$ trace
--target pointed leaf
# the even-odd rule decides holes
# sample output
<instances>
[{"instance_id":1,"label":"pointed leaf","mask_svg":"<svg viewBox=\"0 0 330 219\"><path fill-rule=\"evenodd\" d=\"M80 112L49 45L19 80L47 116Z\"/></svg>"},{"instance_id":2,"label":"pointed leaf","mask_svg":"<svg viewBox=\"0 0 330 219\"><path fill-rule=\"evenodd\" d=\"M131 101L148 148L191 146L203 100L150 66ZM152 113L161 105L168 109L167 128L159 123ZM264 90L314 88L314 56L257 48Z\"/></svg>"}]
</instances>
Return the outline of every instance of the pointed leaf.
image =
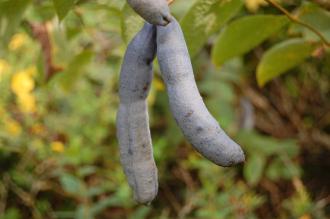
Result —
<instances>
[{"instance_id":1,"label":"pointed leaf","mask_svg":"<svg viewBox=\"0 0 330 219\"><path fill-rule=\"evenodd\" d=\"M263 56L257 68L257 79L259 86L263 86L269 81L290 69L296 66L302 62L308 57L310 56L314 48L313 44L311 44L304 40L300 39L291 39L280 43L276 45L267 51Z\"/></svg>"},{"instance_id":2,"label":"pointed leaf","mask_svg":"<svg viewBox=\"0 0 330 219\"><path fill-rule=\"evenodd\" d=\"M249 184L252 185L256 185L260 180L262 176L265 165L265 156L255 153L249 157L245 166L244 167L244 176Z\"/></svg>"},{"instance_id":3,"label":"pointed leaf","mask_svg":"<svg viewBox=\"0 0 330 219\"><path fill-rule=\"evenodd\" d=\"M16 30L18 25L19 25L25 10L29 5L31 1L32 0L3 0L5 1L0 1L0 40L1 44L6 45L10 38L14 33Z\"/></svg>"},{"instance_id":4,"label":"pointed leaf","mask_svg":"<svg viewBox=\"0 0 330 219\"><path fill-rule=\"evenodd\" d=\"M297 145L296 141L292 139L281 139L283 140L276 139L272 137L266 136L256 132L252 131L240 131L236 137L236 140L241 144L245 146L245 150L249 153L254 153L255 151L266 156L283 153L287 155L291 158L292 157L296 157L299 152L299 148Z\"/></svg>"},{"instance_id":5,"label":"pointed leaf","mask_svg":"<svg viewBox=\"0 0 330 219\"><path fill-rule=\"evenodd\" d=\"M75 0L53 0L54 6L57 14L59 18L59 20L63 20L68 13L73 7L75 3Z\"/></svg>"},{"instance_id":6,"label":"pointed leaf","mask_svg":"<svg viewBox=\"0 0 330 219\"><path fill-rule=\"evenodd\" d=\"M82 190L82 186L83 186L79 179L72 175L67 174L63 174L60 178L60 180L61 184L65 191L66 191L73 194L80 194L81 190Z\"/></svg>"},{"instance_id":7,"label":"pointed leaf","mask_svg":"<svg viewBox=\"0 0 330 219\"><path fill-rule=\"evenodd\" d=\"M254 16L250 16L244 17L233 22L228 25L220 34L215 44L212 52L212 56L213 62L217 65L221 65L227 60L236 56L244 54L252 49L261 43L272 35L278 31L288 23L288 19L284 16L262 15L256 15Z\"/></svg>"},{"instance_id":8,"label":"pointed leaf","mask_svg":"<svg viewBox=\"0 0 330 219\"><path fill-rule=\"evenodd\" d=\"M219 0L198 0L192 7L185 15L181 21L181 24L189 50L191 56L194 56L202 47L210 35L214 34L216 32L231 18L238 13L241 8L243 4L242 0L233 0L229 1Z\"/></svg>"}]
</instances>

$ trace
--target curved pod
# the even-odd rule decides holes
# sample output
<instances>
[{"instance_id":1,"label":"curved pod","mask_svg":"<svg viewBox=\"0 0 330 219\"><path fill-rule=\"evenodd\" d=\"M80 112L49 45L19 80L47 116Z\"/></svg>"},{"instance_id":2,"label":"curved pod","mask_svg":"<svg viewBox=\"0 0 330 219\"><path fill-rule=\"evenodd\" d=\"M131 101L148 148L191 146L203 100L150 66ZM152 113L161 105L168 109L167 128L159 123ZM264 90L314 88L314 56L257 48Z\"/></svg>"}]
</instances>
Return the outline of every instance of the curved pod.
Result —
<instances>
[{"instance_id":1,"label":"curved pod","mask_svg":"<svg viewBox=\"0 0 330 219\"><path fill-rule=\"evenodd\" d=\"M128 46L124 59L120 75L120 86L119 90L120 102L119 110L117 114L117 136L119 141L121 162L130 187L133 188L135 200L140 203L147 204L151 202L157 194L158 190L158 183L157 168L154 161L151 137L150 133L146 99L149 91L153 75L152 62L155 56L156 50L156 28L152 25L146 23L142 29L133 39Z\"/></svg>"},{"instance_id":2,"label":"curved pod","mask_svg":"<svg viewBox=\"0 0 330 219\"><path fill-rule=\"evenodd\" d=\"M143 18L148 22L155 25L166 26L172 19L167 2L166 0L127 0L127 3Z\"/></svg>"},{"instance_id":3,"label":"curved pod","mask_svg":"<svg viewBox=\"0 0 330 219\"><path fill-rule=\"evenodd\" d=\"M197 151L216 164L222 166L230 166L244 161L245 157L241 147L230 138L226 134L221 128L217 122L208 111L198 90L194 77L193 70L185 40L179 23L174 18L171 23L165 27L157 26L157 56L159 63L162 76L167 88L171 110L177 123L180 127L184 135Z\"/></svg>"}]
</instances>

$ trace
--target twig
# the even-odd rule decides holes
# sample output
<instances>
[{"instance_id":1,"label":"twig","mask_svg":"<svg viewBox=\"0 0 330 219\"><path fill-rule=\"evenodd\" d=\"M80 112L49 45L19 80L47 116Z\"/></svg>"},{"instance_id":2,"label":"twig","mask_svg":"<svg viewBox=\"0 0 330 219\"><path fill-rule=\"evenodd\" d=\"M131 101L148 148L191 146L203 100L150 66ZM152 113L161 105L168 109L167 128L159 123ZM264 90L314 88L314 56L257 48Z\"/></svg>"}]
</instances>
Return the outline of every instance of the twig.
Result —
<instances>
[{"instance_id":1,"label":"twig","mask_svg":"<svg viewBox=\"0 0 330 219\"><path fill-rule=\"evenodd\" d=\"M43 57L44 60L45 76L46 81L50 80L55 74L63 70L63 68L55 65L53 62L52 55L52 47L49 34L46 26L44 23L38 24L40 23L30 23L31 30L35 37L38 42L40 43Z\"/></svg>"},{"instance_id":2,"label":"twig","mask_svg":"<svg viewBox=\"0 0 330 219\"><path fill-rule=\"evenodd\" d=\"M294 16L289 13L291 12L289 12L279 4L273 0L264 0L267 2L272 5L272 6L276 8L286 15L292 22L296 23L305 27L317 35L327 47L330 47L330 42L328 42L326 38L317 30L312 26L300 20Z\"/></svg>"},{"instance_id":3,"label":"twig","mask_svg":"<svg viewBox=\"0 0 330 219\"><path fill-rule=\"evenodd\" d=\"M195 206L196 203L199 198L200 198L198 194L196 195L187 195L186 198L185 204L186 203L180 210L178 214L178 218L181 219L186 218L187 215L192 211Z\"/></svg>"},{"instance_id":4,"label":"twig","mask_svg":"<svg viewBox=\"0 0 330 219\"><path fill-rule=\"evenodd\" d=\"M41 213L40 213L35 204L35 197L29 193L25 191L14 183L10 178L9 181L9 182L11 190L20 198L24 205L30 208L32 215L34 219L42 219Z\"/></svg>"},{"instance_id":5,"label":"twig","mask_svg":"<svg viewBox=\"0 0 330 219\"><path fill-rule=\"evenodd\" d=\"M163 193L165 197L170 203L177 214L179 214L180 210L182 207L178 200L177 200L175 196L172 192L170 188L169 188L167 184L163 184L165 185L162 187L164 191L163 192Z\"/></svg>"},{"instance_id":6,"label":"twig","mask_svg":"<svg viewBox=\"0 0 330 219\"><path fill-rule=\"evenodd\" d=\"M173 3L175 1L173 0L167 0L167 1L169 5Z\"/></svg>"}]
</instances>

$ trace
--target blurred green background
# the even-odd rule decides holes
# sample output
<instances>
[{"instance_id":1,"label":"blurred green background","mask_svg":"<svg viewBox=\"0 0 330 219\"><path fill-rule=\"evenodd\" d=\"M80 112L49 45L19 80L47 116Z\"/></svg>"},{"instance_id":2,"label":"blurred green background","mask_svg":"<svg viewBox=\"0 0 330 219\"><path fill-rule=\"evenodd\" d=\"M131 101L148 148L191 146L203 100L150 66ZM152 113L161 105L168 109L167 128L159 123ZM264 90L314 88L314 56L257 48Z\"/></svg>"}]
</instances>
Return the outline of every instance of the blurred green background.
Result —
<instances>
[{"instance_id":1,"label":"blurred green background","mask_svg":"<svg viewBox=\"0 0 330 219\"><path fill-rule=\"evenodd\" d=\"M323 219L330 217L330 97L329 93L330 61L329 45L330 37L330 22L329 1L317 0L312 1L282 0L269 4L262 0L175 0L171 7L172 13L181 23L191 55L198 87L210 111L229 135L242 145L247 157L245 164L230 168L218 167L199 155L183 137L169 110L167 94L155 61L155 75L148 101L154 153L159 173L159 193L155 201L149 206L142 206L135 203L119 162L118 145L116 138L115 119L118 103L118 78L123 55L128 42L140 28L143 22L122 0L0 0L0 219L10 219L73 218L77 219L158 218L189 218L232 219L274 218ZM283 9L309 27L297 24L283 14Z\"/></svg>"}]
</instances>

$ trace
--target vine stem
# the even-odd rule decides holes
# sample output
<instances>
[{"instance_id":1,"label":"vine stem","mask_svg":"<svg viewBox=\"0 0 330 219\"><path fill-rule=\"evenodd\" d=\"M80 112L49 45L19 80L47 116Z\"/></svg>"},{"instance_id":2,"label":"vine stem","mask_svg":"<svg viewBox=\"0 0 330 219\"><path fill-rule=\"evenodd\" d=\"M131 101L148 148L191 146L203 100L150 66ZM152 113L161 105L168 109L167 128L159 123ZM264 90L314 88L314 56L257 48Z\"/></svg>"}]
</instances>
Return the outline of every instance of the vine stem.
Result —
<instances>
[{"instance_id":1,"label":"vine stem","mask_svg":"<svg viewBox=\"0 0 330 219\"><path fill-rule=\"evenodd\" d=\"M273 0L264 0L267 2L272 5L272 6L276 8L286 15L291 21L300 25L303 26L311 31L316 34L327 47L330 47L330 42L328 42L326 38L316 29L312 26L300 20L296 17L294 16L279 4Z\"/></svg>"}]
</instances>

